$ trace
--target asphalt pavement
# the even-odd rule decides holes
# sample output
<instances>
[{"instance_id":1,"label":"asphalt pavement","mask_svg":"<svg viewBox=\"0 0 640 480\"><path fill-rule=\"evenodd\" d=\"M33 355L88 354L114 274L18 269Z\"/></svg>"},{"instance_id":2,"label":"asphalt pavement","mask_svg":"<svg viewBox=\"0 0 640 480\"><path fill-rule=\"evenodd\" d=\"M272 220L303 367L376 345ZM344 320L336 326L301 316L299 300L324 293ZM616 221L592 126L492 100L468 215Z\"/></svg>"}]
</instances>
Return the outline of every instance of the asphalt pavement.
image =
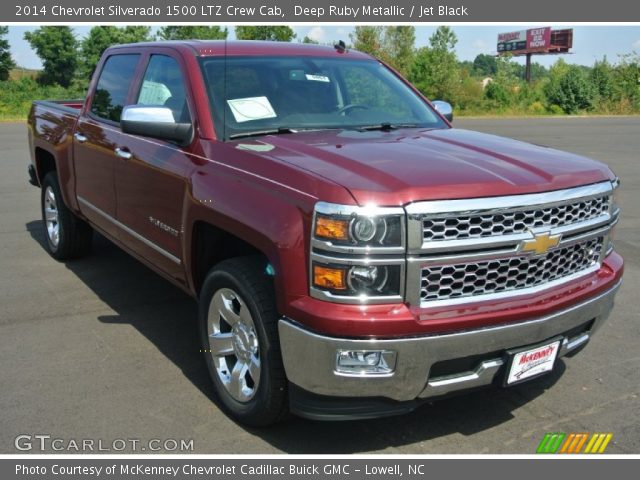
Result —
<instances>
[{"instance_id":1,"label":"asphalt pavement","mask_svg":"<svg viewBox=\"0 0 640 480\"><path fill-rule=\"evenodd\" d=\"M429 405L405 416L357 422L323 423L294 418L273 428L248 429L231 421L216 404L196 335L196 306L193 300L101 237L96 239L91 257L61 264L46 254L39 210L39 190L27 184L28 146L24 124L0 124L0 384L0 453L20 453L15 442L29 453L55 453L52 447L64 448L60 453L75 453L74 444L81 448L82 440L94 440L94 453L116 453L125 444L125 452L145 453L159 447L162 453L179 453L173 442L183 440L197 453L220 454L296 453L301 454L378 453L398 454L449 453L533 453L546 432L613 432L613 438L606 453L640 453L640 307L640 118L580 118L455 120L455 126L509 136L590 156L607 162L622 179L621 200L623 215L616 233L616 244L626 261L625 281L609 321L579 356L559 361L557 370L538 381L508 389L488 389Z\"/></svg>"}]
</instances>

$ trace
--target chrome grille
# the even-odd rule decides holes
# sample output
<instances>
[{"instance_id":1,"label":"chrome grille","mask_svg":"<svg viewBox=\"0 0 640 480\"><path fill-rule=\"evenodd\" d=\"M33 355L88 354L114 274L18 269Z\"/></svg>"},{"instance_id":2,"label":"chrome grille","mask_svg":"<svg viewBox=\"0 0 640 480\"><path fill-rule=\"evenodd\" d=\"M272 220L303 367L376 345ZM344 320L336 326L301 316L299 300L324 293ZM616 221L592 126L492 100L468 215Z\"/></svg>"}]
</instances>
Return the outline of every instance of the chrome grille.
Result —
<instances>
[{"instance_id":1,"label":"chrome grille","mask_svg":"<svg viewBox=\"0 0 640 480\"><path fill-rule=\"evenodd\" d=\"M606 214L609 208L609 194L595 198L583 199L561 205L547 207L543 206L514 209L509 211L503 210L496 212L476 212L472 214L461 212L454 214L424 216L422 221L423 233L423 241L436 241L459 240L488 237L500 235L524 233L534 228L545 227L552 228L561 227L596 218Z\"/></svg>"},{"instance_id":2,"label":"chrome grille","mask_svg":"<svg viewBox=\"0 0 640 480\"><path fill-rule=\"evenodd\" d=\"M598 264L605 237L601 236L584 241L554 249L543 255L537 256L518 256L493 260L422 267L420 297L422 302L439 301L530 288L570 276Z\"/></svg>"}]
</instances>

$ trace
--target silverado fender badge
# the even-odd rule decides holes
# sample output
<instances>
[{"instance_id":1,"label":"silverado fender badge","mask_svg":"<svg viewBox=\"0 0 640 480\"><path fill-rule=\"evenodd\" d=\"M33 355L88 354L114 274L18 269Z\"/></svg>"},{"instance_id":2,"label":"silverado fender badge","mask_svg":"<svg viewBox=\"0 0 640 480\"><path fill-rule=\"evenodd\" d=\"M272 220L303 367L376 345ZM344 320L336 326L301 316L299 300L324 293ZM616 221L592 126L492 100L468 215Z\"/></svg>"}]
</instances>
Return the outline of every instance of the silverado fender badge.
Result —
<instances>
[{"instance_id":1,"label":"silverado fender badge","mask_svg":"<svg viewBox=\"0 0 640 480\"><path fill-rule=\"evenodd\" d=\"M169 226L157 219L151 216L148 217L148 218L151 224L172 235L173 236L177 237L179 232L175 229Z\"/></svg>"},{"instance_id":2,"label":"silverado fender badge","mask_svg":"<svg viewBox=\"0 0 640 480\"><path fill-rule=\"evenodd\" d=\"M520 251L525 252L533 252L538 255L546 253L552 248L556 247L560 242L562 235L558 234L552 235L548 232L535 233L531 232L534 238L532 239L522 241L520 245Z\"/></svg>"}]
</instances>

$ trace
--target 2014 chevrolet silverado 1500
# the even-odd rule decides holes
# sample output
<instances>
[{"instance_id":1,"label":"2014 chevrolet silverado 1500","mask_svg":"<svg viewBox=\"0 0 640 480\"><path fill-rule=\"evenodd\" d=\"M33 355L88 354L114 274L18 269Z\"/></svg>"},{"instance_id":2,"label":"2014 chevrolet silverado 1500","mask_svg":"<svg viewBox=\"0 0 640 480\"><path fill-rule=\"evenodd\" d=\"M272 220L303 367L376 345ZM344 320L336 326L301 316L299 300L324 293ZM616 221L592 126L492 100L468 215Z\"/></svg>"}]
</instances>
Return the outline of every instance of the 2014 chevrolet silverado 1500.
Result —
<instances>
[{"instance_id":1,"label":"2014 chevrolet silverado 1500","mask_svg":"<svg viewBox=\"0 0 640 480\"><path fill-rule=\"evenodd\" d=\"M29 117L30 181L41 188L42 213L50 255L61 260L88 253L94 229L198 299L202 347L217 396L230 414L246 424L263 425L278 421L288 412L319 419L364 418L409 411L421 403L479 386L517 384L551 371L559 358L579 351L608 317L623 273L623 259L613 250L612 233L620 213L616 201L617 178L604 164L572 154L489 135L452 128L446 103L434 106L392 69L374 58L345 48L262 42L212 42L186 41L122 45L104 52L83 102L35 101Z\"/></svg>"}]
</instances>

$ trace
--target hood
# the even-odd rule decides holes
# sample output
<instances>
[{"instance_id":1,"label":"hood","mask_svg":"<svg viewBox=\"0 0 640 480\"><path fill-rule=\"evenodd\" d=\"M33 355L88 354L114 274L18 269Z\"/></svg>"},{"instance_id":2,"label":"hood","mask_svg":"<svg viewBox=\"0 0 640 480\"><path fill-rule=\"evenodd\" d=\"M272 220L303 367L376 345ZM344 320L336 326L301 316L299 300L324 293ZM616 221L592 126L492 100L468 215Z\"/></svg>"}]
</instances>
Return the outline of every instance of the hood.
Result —
<instances>
[{"instance_id":1,"label":"hood","mask_svg":"<svg viewBox=\"0 0 640 480\"><path fill-rule=\"evenodd\" d=\"M338 130L275 135L253 140L238 140L236 147L310 171L345 187L359 204L401 205L420 200L455 199L543 192L588 184L611 179L613 175L606 165L584 157L511 139L461 129L424 130L401 129L389 132Z\"/></svg>"}]
</instances>

